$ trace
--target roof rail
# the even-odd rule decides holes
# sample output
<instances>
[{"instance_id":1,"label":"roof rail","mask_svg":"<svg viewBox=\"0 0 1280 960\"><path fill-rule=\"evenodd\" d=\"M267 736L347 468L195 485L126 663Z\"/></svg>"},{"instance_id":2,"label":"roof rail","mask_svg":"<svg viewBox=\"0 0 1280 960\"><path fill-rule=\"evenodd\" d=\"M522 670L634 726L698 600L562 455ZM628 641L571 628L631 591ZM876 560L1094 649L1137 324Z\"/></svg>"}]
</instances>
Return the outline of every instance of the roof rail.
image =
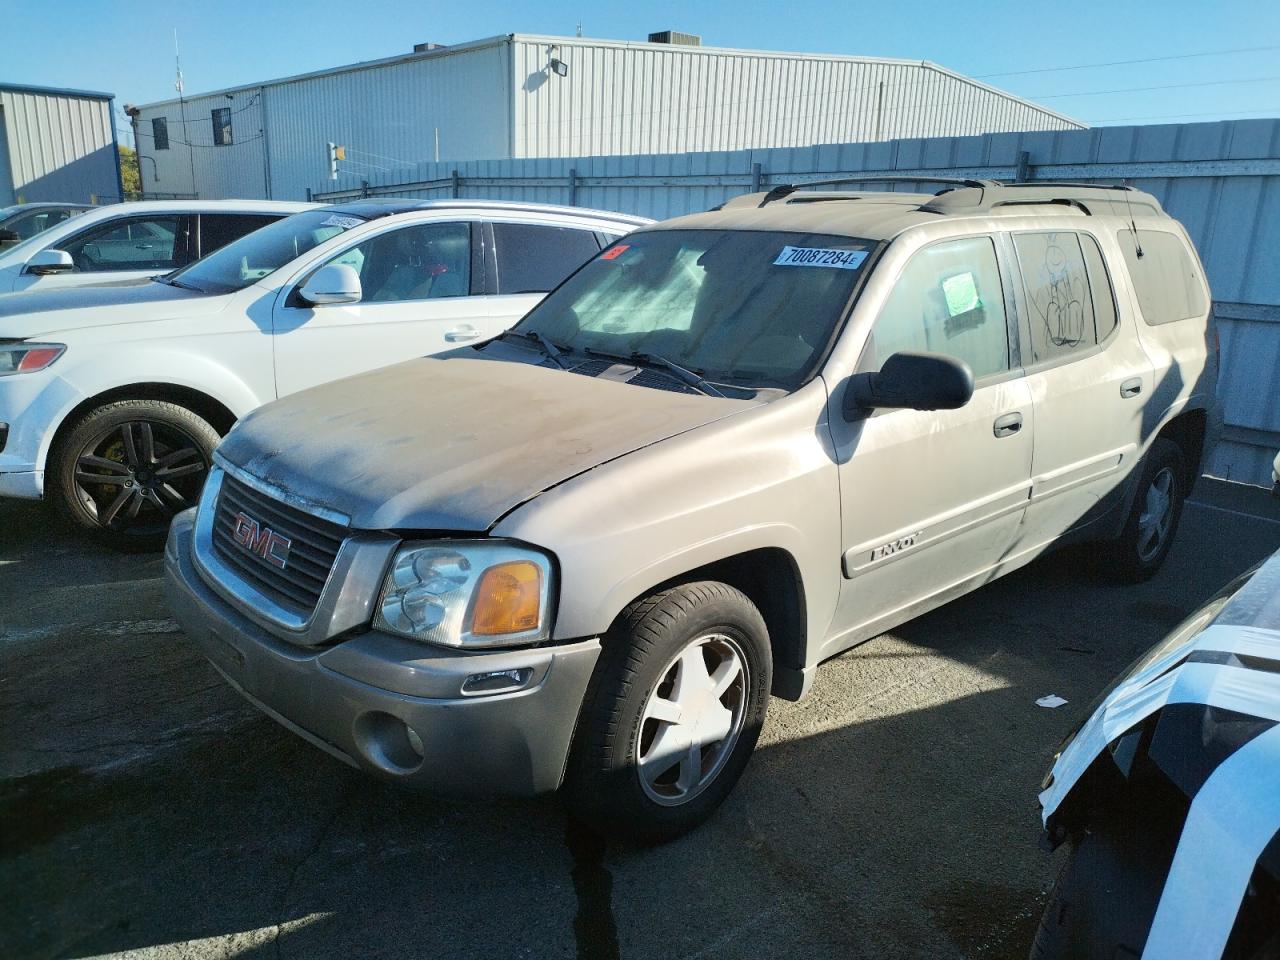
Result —
<instances>
[{"instance_id":1,"label":"roof rail","mask_svg":"<svg viewBox=\"0 0 1280 960\"><path fill-rule=\"evenodd\" d=\"M778 185L768 191L758 206L762 207L769 203L785 198L803 187L872 183L935 183L972 188L985 188L999 185L995 181L933 176L891 175L874 175L823 179Z\"/></svg>"}]
</instances>

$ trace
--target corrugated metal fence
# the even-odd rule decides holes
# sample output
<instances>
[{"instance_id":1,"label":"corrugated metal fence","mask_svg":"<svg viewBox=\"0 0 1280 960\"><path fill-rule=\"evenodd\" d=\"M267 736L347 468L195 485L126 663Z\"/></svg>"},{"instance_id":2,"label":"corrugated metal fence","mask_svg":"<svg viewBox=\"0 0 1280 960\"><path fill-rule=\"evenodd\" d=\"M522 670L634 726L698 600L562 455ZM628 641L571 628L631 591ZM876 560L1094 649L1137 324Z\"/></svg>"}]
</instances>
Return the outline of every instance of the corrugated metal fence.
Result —
<instances>
[{"instance_id":1,"label":"corrugated metal fence","mask_svg":"<svg viewBox=\"0 0 1280 960\"><path fill-rule=\"evenodd\" d=\"M595 158L476 161L460 164L422 164L335 191L313 193L316 200L338 200L363 196L468 197L566 203L665 218L706 209L743 192L793 180L862 174L937 175L1002 179L1125 182L1153 193L1188 229L1205 262L1222 336L1223 368L1220 390L1227 421L1227 434L1206 469L1215 475L1252 483L1269 483L1271 461L1280 445L1280 120L1242 120L1200 124L1111 127L1077 131L1037 132L728 152Z\"/></svg>"}]
</instances>

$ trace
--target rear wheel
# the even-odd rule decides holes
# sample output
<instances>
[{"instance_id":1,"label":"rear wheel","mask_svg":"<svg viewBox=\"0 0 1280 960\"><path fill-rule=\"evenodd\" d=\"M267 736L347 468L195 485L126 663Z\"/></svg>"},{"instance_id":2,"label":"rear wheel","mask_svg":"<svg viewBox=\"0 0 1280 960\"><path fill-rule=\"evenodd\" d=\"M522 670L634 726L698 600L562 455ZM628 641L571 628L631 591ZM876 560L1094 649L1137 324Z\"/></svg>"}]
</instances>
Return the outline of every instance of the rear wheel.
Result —
<instances>
[{"instance_id":1,"label":"rear wheel","mask_svg":"<svg viewBox=\"0 0 1280 960\"><path fill-rule=\"evenodd\" d=\"M768 634L759 611L743 593L721 582L696 582L654 594L627 609L607 637L586 697L566 776L565 792L574 815L599 832L649 843L672 840L706 820L731 791L749 760L764 721L771 680L771 661Z\"/></svg>"},{"instance_id":2,"label":"rear wheel","mask_svg":"<svg viewBox=\"0 0 1280 960\"><path fill-rule=\"evenodd\" d=\"M143 399L115 401L91 411L72 427L51 456L50 491L55 507L71 521L115 547L145 549L161 546L173 515L198 501L220 435L211 425L192 411L164 401Z\"/></svg>"},{"instance_id":3,"label":"rear wheel","mask_svg":"<svg viewBox=\"0 0 1280 960\"><path fill-rule=\"evenodd\" d=\"M1181 450L1174 442L1164 439L1156 439L1143 461L1136 495L1121 535L1108 546L1106 571L1109 575L1126 582L1141 582L1154 575L1166 560L1176 534L1186 493L1186 470Z\"/></svg>"}]
</instances>

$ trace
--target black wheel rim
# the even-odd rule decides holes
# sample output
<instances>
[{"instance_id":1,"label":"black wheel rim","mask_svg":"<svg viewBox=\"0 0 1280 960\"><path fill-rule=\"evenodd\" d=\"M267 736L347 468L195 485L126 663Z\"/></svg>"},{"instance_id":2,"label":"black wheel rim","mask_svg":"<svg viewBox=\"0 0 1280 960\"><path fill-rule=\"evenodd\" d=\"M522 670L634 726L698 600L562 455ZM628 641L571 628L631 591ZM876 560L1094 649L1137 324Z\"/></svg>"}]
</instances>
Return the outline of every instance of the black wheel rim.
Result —
<instances>
[{"instance_id":1,"label":"black wheel rim","mask_svg":"<svg viewBox=\"0 0 1280 960\"><path fill-rule=\"evenodd\" d=\"M152 420L133 420L106 429L84 445L76 456L74 482L76 497L83 511L101 529L128 536L143 537L164 533L174 514L196 503L210 466L208 457L195 438L176 426Z\"/></svg>"}]
</instances>

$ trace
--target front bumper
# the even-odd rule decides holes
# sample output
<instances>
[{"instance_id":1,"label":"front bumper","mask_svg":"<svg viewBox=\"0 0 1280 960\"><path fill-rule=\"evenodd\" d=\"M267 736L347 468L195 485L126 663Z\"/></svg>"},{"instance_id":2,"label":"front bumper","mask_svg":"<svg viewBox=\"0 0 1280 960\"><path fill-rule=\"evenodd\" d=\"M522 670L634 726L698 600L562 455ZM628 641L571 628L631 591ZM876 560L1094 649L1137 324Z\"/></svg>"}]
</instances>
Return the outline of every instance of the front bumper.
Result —
<instances>
[{"instance_id":1,"label":"front bumper","mask_svg":"<svg viewBox=\"0 0 1280 960\"><path fill-rule=\"evenodd\" d=\"M205 583L192 561L193 510L176 517L165 549L166 591L172 611L185 632L231 685L267 715L342 761L389 780L451 796L529 795L554 790L560 785L579 710L601 646L596 638L556 647L477 653L446 650L371 630L323 647L303 647L280 640L238 612ZM477 696L463 695L462 684L471 675L518 668L531 669L529 682L514 692Z\"/></svg>"},{"instance_id":2,"label":"front bumper","mask_svg":"<svg viewBox=\"0 0 1280 960\"><path fill-rule=\"evenodd\" d=\"M56 374L56 364L50 370L0 377L0 422L8 424L7 436L0 452L0 497L14 497L24 499L40 499L43 493L45 461L54 432L68 412L85 396Z\"/></svg>"}]
</instances>

